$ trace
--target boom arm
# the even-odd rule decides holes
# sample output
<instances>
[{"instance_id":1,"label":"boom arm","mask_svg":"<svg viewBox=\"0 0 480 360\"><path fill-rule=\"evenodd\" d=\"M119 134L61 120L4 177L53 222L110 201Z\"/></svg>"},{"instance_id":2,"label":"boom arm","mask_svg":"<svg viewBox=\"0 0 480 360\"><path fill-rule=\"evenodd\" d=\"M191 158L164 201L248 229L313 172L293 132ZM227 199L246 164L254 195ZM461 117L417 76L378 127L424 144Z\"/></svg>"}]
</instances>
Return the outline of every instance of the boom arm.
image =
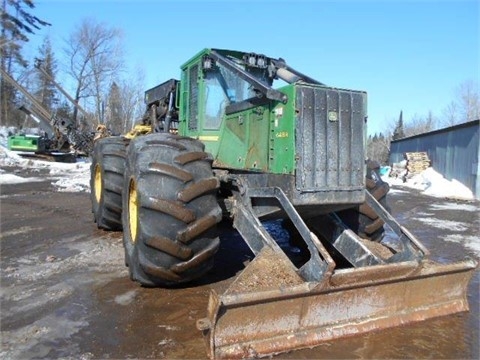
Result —
<instances>
[{"instance_id":1,"label":"boom arm","mask_svg":"<svg viewBox=\"0 0 480 360\"><path fill-rule=\"evenodd\" d=\"M41 65L41 61L36 61L35 66L38 70L42 72L42 74L48 78L57 88L73 105L75 107L86 117L90 116L89 115L86 111L86 110L81 107L78 103L78 102L73 99L49 74L45 71Z\"/></svg>"},{"instance_id":2,"label":"boom arm","mask_svg":"<svg viewBox=\"0 0 480 360\"><path fill-rule=\"evenodd\" d=\"M326 85L298 71L287 65L285 61L281 59L276 60L272 59L272 63L275 68L275 72L276 76L290 84L298 81L302 81L313 84L322 85Z\"/></svg>"},{"instance_id":3,"label":"boom arm","mask_svg":"<svg viewBox=\"0 0 480 360\"><path fill-rule=\"evenodd\" d=\"M53 137L55 132L54 128L50 122L50 121L43 117L41 113L35 108L30 109L28 108L24 105L23 105L18 108L22 111L40 125L40 126L48 135L51 139Z\"/></svg>"},{"instance_id":4,"label":"boom arm","mask_svg":"<svg viewBox=\"0 0 480 360\"><path fill-rule=\"evenodd\" d=\"M286 95L279 91L272 88L268 85L262 82L244 70L235 65L235 63L227 58L219 54L217 51L213 50L210 55L216 62L220 63L230 70L235 73L241 78L254 85L255 89L265 96L269 99L279 101L286 103L288 99Z\"/></svg>"},{"instance_id":5,"label":"boom arm","mask_svg":"<svg viewBox=\"0 0 480 360\"><path fill-rule=\"evenodd\" d=\"M53 117L51 113L33 96L21 85L7 73L7 72L0 68L0 71L2 75L9 83L20 91L35 107L44 119L52 119Z\"/></svg>"},{"instance_id":6,"label":"boom arm","mask_svg":"<svg viewBox=\"0 0 480 360\"><path fill-rule=\"evenodd\" d=\"M251 53L243 55L242 63L247 66L267 69L270 80L278 78L290 84L300 81L312 84L320 85L324 84L302 73L287 65L285 61L281 58L277 59L269 58L263 55ZM254 76L249 72L241 68L233 61L223 54L223 50L212 49L208 57L233 72L238 76L252 85L258 93L260 99L264 97L268 99L285 103L288 101L287 95L273 88L268 84Z\"/></svg>"}]
</instances>

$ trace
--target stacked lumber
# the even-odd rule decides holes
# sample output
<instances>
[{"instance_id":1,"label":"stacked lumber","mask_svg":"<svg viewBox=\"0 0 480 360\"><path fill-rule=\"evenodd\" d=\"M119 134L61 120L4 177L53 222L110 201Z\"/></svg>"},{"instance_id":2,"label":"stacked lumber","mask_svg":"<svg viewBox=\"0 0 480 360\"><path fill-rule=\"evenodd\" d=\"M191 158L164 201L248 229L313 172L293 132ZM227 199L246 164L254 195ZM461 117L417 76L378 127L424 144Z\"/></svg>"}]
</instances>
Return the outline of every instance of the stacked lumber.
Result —
<instances>
[{"instance_id":1,"label":"stacked lumber","mask_svg":"<svg viewBox=\"0 0 480 360\"><path fill-rule=\"evenodd\" d=\"M416 174L420 173L430 167L431 162L426 152L407 152L403 154L407 162L406 166L407 172L406 177L408 178L413 176Z\"/></svg>"}]
</instances>

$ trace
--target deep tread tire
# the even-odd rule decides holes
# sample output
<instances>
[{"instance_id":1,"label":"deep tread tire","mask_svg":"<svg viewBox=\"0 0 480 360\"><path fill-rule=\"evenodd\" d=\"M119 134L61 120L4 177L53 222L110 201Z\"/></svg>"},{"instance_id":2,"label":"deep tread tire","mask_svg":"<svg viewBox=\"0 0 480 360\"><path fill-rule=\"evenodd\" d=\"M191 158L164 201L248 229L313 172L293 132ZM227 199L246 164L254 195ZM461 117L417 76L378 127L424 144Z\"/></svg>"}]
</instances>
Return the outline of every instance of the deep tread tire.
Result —
<instances>
[{"instance_id":1,"label":"deep tread tire","mask_svg":"<svg viewBox=\"0 0 480 360\"><path fill-rule=\"evenodd\" d=\"M222 213L217 201L216 194L219 184L218 179L213 176L210 155L204 152L204 145L197 140L164 133L155 133L136 138L130 144L127 154L126 169L124 183L123 211L122 221L124 230L123 234L126 262L128 264L131 278L145 286L167 286L192 280L201 276L213 266L214 255L219 248L219 239L216 232L216 224L221 221Z\"/></svg>"},{"instance_id":2,"label":"deep tread tire","mask_svg":"<svg viewBox=\"0 0 480 360\"><path fill-rule=\"evenodd\" d=\"M126 148L129 141L122 137L115 136L100 139L95 142L92 157L90 186L91 190L91 196L92 210L97 227L106 230L122 230L122 222L121 218L122 208L122 195L124 179Z\"/></svg>"},{"instance_id":3,"label":"deep tread tire","mask_svg":"<svg viewBox=\"0 0 480 360\"><path fill-rule=\"evenodd\" d=\"M346 224L348 226L360 236L375 241L380 241L383 237L385 231L384 228L384 222L366 202L358 207L342 211L338 213L340 217ZM381 179L379 172L380 165L375 161L367 161L366 188L387 211L390 211L387 201L387 195L389 191L389 185Z\"/></svg>"}]
</instances>

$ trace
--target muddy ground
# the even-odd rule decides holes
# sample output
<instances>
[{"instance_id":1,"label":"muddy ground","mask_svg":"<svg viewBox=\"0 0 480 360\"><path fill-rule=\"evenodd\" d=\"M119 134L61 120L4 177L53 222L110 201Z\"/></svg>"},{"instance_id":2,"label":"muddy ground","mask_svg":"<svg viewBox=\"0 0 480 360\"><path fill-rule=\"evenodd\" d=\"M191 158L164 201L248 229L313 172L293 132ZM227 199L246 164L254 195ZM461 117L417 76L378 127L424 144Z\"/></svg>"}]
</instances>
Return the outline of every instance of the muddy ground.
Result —
<instances>
[{"instance_id":1,"label":"muddy ground","mask_svg":"<svg viewBox=\"0 0 480 360\"><path fill-rule=\"evenodd\" d=\"M182 288L164 289L143 288L130 281L124 262L121 233L98 230L93 222L88 193L55 192L49 181L1 186L1 346L0 357L4 359L37 359L56 358L75 359L178 358L203 359L207 357L201 333L195 327L196 320L204 316L210 288L220 286L240 270L252 256L246 246L237 244L242 240L234 232L224 229L221 249L217 255L215 268L202 280ZM470 312L431 320L420 323L330 342L313 349L301 350L277 356L276 358L424 358L479 359L479 273L478 269L469 285ZM423 196L415 191L394 191L389 195L394 215L427 245L436 260L445 261L459 260L468 257L480 258L480 202L459 202Z\"/></svg>"}]
</instances>

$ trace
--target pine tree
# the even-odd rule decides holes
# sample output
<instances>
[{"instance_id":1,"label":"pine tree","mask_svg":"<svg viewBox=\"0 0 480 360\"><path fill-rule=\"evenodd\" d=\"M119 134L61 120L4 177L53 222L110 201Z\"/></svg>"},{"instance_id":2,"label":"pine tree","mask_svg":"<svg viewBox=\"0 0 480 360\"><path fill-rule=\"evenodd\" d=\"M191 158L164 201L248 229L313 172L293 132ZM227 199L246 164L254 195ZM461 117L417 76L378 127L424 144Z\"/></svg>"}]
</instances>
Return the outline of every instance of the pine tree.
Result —
<instances>
[{"instance_id":1,"label":"pine tree","mask_svg":"<svg viewBox=\"0 0 480 360\"><path fill-rule=\"evenodd\" d=\"M399 119L394 130L393 137L392 135L392 140L396 140L405 137L404 127L403 122L403 111L401 111L400 114Z\"/></svg>"},{"instance_id":2,"label":"pine tree","mask_svg":"<svg viewBox=\"0 0 480 360\"><path fill-rule=\"evenodd\" d=\"M51 25L33 15L29 12L35 8L33 0L2 0L1 4L0 23L0 69L12 75L15 66L19 66L25 68L28 64L21 54L23 43L27 42L29 35L33 34L43 26ZM13 86L6 81L2 76L0 79L0 117L5 124L9 123L16 91Z\"/></svg>"},{"instance_id":3,"label":"pine tree","mask_svg":"<svg viewBox=\"0 0 480 360\"><path fill-rule=\"evenodd\" d=\"M111 85L108 97L106 124L112 133L117 134L122 133L123 127L123 115L121 99L120 89L116 82L113 82Z\"/></svg>"},{"instance_id":4,"label":"pine tree","mask_svg":"<svg viewBox=\"0 0 480 360\"><path fill-rule=\"evenodd\" d=\"M367 146L367 155L369 159L377 161L381 164L388 164L389 149L390 141L384 134L380 132L379 134L375 133L373 138L371 134L368 139Z\"/></svg>"},{"instance_id":5,"label":"pine tree","mask_svg":"<svg viewBox=\"0 0 480 360\"><path fill-rule=\"evenodd\" d=\"M55 103L58 101L56 88L53 82L51 81L55 79L57 65L54 56L50 40L47 36L39 49L39 58L36 58L36 84L35 95L44 107L52 113Z\"/></svg>"}]
</instances>

